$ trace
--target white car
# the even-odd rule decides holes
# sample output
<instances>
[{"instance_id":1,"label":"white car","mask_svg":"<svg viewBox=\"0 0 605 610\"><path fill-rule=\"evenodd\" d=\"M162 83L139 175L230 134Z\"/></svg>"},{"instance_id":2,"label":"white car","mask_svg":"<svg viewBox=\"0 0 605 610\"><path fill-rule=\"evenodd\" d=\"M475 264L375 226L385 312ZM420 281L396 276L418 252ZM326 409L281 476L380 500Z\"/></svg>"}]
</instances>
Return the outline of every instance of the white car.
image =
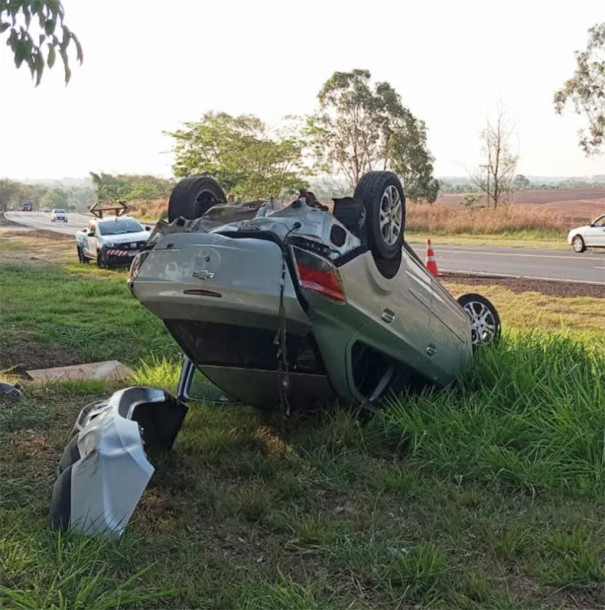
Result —
<instances>
[{"instance_id":1,"label":"white car","mask_svg":"<svg viewBox=\"0 0 605 610\"><path fill-rule=\"evenodd\" d=\"M587 225L575 228L569 231L567 240L575 252L580 253L584 252L589 247L601 247L605 248L605 213Z\"/></svg>"},{"instance_id":2,"label":"white car","mask_svg":"<svg viewBox=\"0 0 605 610\"><path fill-rule=\"evenodd\" d=\"M65 210L63 209L53 209L50 218L51 222L60 221L67 223L68 221L67 214Z\"/></svg>"}]
</instances>

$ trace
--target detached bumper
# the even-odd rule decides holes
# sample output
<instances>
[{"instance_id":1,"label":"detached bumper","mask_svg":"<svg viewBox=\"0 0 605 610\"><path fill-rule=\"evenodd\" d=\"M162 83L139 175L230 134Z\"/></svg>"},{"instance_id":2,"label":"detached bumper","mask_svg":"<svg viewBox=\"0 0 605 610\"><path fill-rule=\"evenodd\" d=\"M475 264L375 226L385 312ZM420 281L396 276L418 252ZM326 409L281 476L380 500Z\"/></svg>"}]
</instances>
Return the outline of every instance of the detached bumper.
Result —
<instances>
[{"instance_id":1,"label":"detached bumper","mask_svg":"<svg viewBox=\"0 0 605 610\"><path fill-rule=\"evenodd\" d=\"M69 528L88 534L121 534L128 523L135 508L154 471L146 453L172 448L187 411L186 405L165 391L147 387L131 387L116 392L108 400L91 403L82 409L72 432L71 439L63 454L57 472L58 476L53 489L49 518L50 528L63 530Z\"/></svg>"}]
</instances>

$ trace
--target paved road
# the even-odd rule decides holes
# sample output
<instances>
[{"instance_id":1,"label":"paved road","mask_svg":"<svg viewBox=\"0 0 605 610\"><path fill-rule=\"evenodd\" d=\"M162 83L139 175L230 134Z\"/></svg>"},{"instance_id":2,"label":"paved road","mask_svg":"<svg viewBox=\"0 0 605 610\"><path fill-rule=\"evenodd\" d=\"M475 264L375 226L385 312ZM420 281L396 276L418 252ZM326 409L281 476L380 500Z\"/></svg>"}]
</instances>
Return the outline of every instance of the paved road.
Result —
<instances>
[{"instance_id":1,"label":"paved road","mask_svg":"<svg viewBox=\"0 0 605 610\"><path fill-rule=\"evenodd\" d=\"M440 271L454 271L520 277L563 280L573 282L605 283L605 249L597 250L589 250L581 254L576 254L571 250L558 250L470 246L443 246L433 243L437 265ZM34 212L6 212L6 218L29 226L72 234L86 226L91 216L74 213L68 214L68 223L51 223L49 214ZM425 260L426 246L421 244L412 244L415 250L422 260Z\"/></svg>"},{"instance_id":2,"label":"paved road","mask_svg":"<svg viewBox=\"0 0 605 610\"><path fill-rule=\"evenodd\" d=\"M432 243L439 271L451 271L468 272L507 276L562 280L573 282L605 283L605 249L590 249L578 255L571 250L558 250L472 246L440 246ZM422 260L426 258L426 246L414 245L415 250Z\"/></svg>"},{"instance_id":3,"label":"paved road","mask_svg":"<svg viewBox=\"0 0 605 610\"><path fill-rule=\"evenodd\" d=\"M21 224L39 229L44 229L74 235L77 231L86 227L92 216L75 213L67 213L68 222L51 222L49 213L35 212L5 212L6 219Z\"/></svg>"}]
</instances>

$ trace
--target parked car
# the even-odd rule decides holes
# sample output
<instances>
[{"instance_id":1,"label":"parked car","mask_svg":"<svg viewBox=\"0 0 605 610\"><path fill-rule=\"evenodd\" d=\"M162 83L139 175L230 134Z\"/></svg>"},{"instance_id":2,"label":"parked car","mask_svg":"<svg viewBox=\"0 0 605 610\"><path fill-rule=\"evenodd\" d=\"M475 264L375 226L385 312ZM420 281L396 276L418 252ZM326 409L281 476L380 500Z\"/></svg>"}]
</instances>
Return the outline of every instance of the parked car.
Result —
<instances>
[{"instance_id":1,"label":"parked car","mask_svg":"<svg viewBox=\"0 0 605 610\"><path fill-rule=\"evenodd\" d=\"M147 244L150 234L151 228L143 226L137 219L129 216L122 215L91 219L87 227L76 233L76 242L78 259L82 263L87 263L91 260L97 261L98 266L110 268L116 266L128 266L132 260Z\"/></svg>"},{"instance_id":2,"label":"parked car","mask_svg":"<svg viewBox=\"0 0 605 610\"><path fill-rule=\"evenodd\" d=\"M59 221L67 223L68 221L67 213L64 209L56 208L51 211L50 221L53 222Z\"/></svg>"},{"instance_id":3,"label":"parked car","mask_svg":"<svg viewBox=\"0 0 605 610\"><path fill-rule=\"evenodd\" d=\"M569 231L567 240L575 252L580 253L584 252L589 247L600 247L605 248L605 213L587 225L575 228Z\"/></svg>"},{"instance_id":4,"label":"parked car","mask_svg":"<svg viewBox=\"0 0 605 610\"><path fill-rule=\"evenodd\" d=\"M371 172L363 176L353 196L335 200L332 212L306 190L289 205L271 200L228 205L222 188L208 176L187 178L178 183L169 199L168 222L160 222L131 265L128 287L141 304L160 317L185 354L177 398L152 387L127 388L83 408L61 460L51 500L50 525L57 529L74 528L90 534L122 534L154 470L146 452L170 448L184 420L194 371L199 371L228 395L261 409L300 410L337 403L376 408L396 392L430 385L445 386L473 362L473 351L496 341L501 333L499 315L488 299L473 293L455 299L428 270L404 239L405 199L399 178L389 172ZM122 217L94 220L95 233L87 238L107 235L105 229L119 227Z\"/></svg>"}]
</instances>

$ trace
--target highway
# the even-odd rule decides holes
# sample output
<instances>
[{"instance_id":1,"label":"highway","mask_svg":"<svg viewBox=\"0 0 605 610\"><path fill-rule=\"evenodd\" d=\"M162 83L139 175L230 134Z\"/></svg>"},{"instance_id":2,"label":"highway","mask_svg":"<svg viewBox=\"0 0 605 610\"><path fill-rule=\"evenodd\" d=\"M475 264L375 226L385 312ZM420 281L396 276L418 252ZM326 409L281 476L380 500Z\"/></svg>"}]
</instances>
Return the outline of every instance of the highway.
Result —
<instances>
[{"instance_id":1,"label":"highway","mask_svg":"<svg viewBox=\"0 0 605 610\"><path fill-rule=\"evenodd\" d=\"M581 254L576 254L571 250L560 250L529 248L508 248L500 247L439 245L434 239L433 247L437 264L440 272L459 272L576 282L605 283L605 249L590 249ZM68 213L68 223L51 222L49 214L38 212L7 212L5 215L8 220L35 228L56 231L73 235L76 231L85 227L92 216L75 213ZM426 246L422 244L411 244L422 260L425 260Z\"/></svg>"}]
</instances>

